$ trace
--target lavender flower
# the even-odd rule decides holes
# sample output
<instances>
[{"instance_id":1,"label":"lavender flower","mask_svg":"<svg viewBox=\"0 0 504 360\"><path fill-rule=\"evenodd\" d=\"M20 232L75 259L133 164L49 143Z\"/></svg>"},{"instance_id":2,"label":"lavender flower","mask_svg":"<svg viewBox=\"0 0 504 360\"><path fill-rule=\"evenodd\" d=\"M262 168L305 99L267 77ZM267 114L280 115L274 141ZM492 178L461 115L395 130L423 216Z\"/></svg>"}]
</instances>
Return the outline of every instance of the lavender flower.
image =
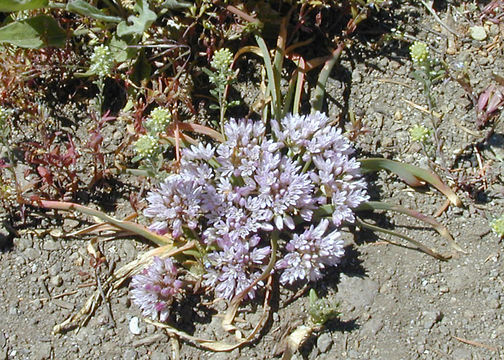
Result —
<instances>
[{"instance_id":1,"label":"lavender flower","mask_svg":"<svg viewBox=\"0 0 504 360\"><path fill-rule=\"evenodd\" d=\"M150 192L147 198L149 205L145 211L145 216L155 219L150 228L161 233L171 231L174 237L180 236L185 228L194 229L207 252L206 272L203 283L214 290L217 296L230 299L240 293L260 276L271 253L268 233L272 231L282 232L288 229L292 232L311 221L314 212L319 206L332 205L332 224L337 227L345 222L354 222L354 209L368 199L365 181L361 178L359 164L352 156L353 150L350 143L324 114L318 112L307 116L289 115L280 120L271 122L271 135L267 134L264 123L247 120L229 120L224 128L226 140L217 146L198 144L182 151L180 174L169 176L157 190ZM301 234L294 233L293 238L284 247L280 241L278 255L283 257L276 264L276 269L282 272L280 280L284 284L306 279L312 281L321 278L324 267L336 265L344 253L338 231L325 234L330 222L324 219L315 227L311 226ZM256 290L255 286L247 295L252 299Z\"/></svg>"},{"instance_id":2,"label":"lavender flower","mask_svg":"<svg viewBox=\"0 0 504 360\"><path fill-rule=\"evenodd\" d=\"M219 243L222 250L213 252L208 255L207 272L204 276L204 285L215 289L215 294L219 297L229 300L243 291L255 280L261 275L267 259L271 252L270 247L256 247L260 240L259 236L255 235L247 239L242 239L234 242L223 239ZM255 286L247 293L247 297L252 299L255 295ZM260 281L257 285L263 285Z\"/></svg>"},{"instance_id":3,"label":"lavender flower","mask_svg":"<svg viewBox=\"0 0 504 360\"><path fill-rule=\"evenodd\" d=\"M314 281L320 279L322 276L321 270L328 266L333 266L339 263L341 258L344 254L343 245L343 241L339 239L340 235L339 231L334 231L327 235L324 235L330 222L324 218L317 227L312 226L300 235L294 234L293 239L289 241L286 246L287 254L275 264L277 269L284 269L280 277L280 282L284 285L288 283L291 284L298 280L305 280Z\"/></svg>"},{"instance_id":4,"label":"lavender flower","mask_svg":"<svg viewBox=\"0 0 504 360\"><path fill-rule=\"evenodd\" d=\"M237 121L231 118L225 126L225 135L227 140L217 147L217 160L221 166L219 170L222 176L249 177L254 173L258 166L261 158L262 153L274 144L265 140L265 126L260 122L254 122L250 120Z\"/></svg>"},{"instance_id":5,"label":"lavender flower","mask_svg":"<svg viewBox=\"0 0 504 360\"><path fill-rule=\"evenodd\" d=\"M198 222L202 212L201 205L202 188L195 183L193 179L179 175L171 175L161 184L158 190L150 192L147 197L149 205L144 212L145 216L157 220L148 228L161 234L168 232L170 227L172 232L173 237L177 238L183 234L183 225L194 230L198 226Z\"/></svg>"},{"instance_id":6,"label":"lavender flower","mask_svg":"<svg viewBox=\"0 0 504 360\"><path fill-rule=\"evenodd\" d=\"M280 159L279 157L266 157L259 168L257 174L254 178L258 185L258 200L261 208L266 209L266 213L269 214L268 218L273 220L275 225L279 230L283 229L284 223L289 229L293 230L295 226L292 216L300 214L307 221L311 220L312 211L315 207L315 200L313 196L313 185L309 178L308 174L301 174L301 167L296 165L290 158L284 156Z\"/></svg>"},{"instance_id":7,"label":"lavender flower","mask_svg":"<svg viewBox=\"0 0 504 360\"><path fill-rule=\"evenodd\" d=\"M177 275L177 270L170 258L162 259L154 256L152 265L143 270L142 273L133 276L131 284L131 295L133 303L140 307L144 316L151 316L154 320L158 320L162 322L166 321L169 315L169 308L173 301L174 297L180 290L182 286L182 282L176 279Z\"/></svg>"}]
</instances>

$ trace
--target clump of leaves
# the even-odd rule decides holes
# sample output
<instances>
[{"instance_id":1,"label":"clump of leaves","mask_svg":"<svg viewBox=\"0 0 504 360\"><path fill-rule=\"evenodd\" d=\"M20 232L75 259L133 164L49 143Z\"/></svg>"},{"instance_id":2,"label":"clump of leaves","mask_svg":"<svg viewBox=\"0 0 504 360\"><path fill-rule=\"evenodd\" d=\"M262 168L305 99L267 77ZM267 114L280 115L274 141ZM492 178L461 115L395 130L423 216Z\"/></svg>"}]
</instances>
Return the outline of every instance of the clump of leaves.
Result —
<instances>
[{"instance_id":1,"label":"clump of leaves","mask_svg":"<svg viewBox=\"0 0 504 360\"><path fill-rule=\"evenodd\" d=\"M316 292L314 289L310 289L309 296L309 312L311 322L315 325L319 326L323 326L327 322L336 318L341 314L337 309L339 304L335 304L330 302L325 299L319 299Z\"/></svg>"},{"instance_id":2,"label":"clump of leaves","mask_svg":"<svg viewBox=\"0 0 504 360\"><path fill-rule=\"evenodd\" d=\"M487 124L489 120L493 117L504 104L504 85L499 85L491 84L481 93L478 99L477 108L477 123L478 127L482 127Z\"/></svg>"},{"instance_id":3,"label":"clump of leaves","mask_svg":"<svg viewBox=\"0 0 504 360\"><path fill-rule=\"evenodd\" d=\"M504 214L498 218L494 219L490 224L491 227L494 233L501 238L504 238Z\"/></svg>"},{"instance_id":4,"label":"clump of leaves","mask_svg":"<svg viewBox=\"0 0 504 360\"><path fill-rule=\"evenodd\" d=\"M160 137L166 133L167 128L173 118L170 111L168 108L158 107L152 111L145 124L146 133L140 136L136 141L134 145L135 151L137 155L133 158L133 161L138 161L142 160L142 164L139 168L146 171L148 175L154 177L158 176L165 177L161 173L161 169L163 168L164 160L163 153L170 147L170 143Z\"/></svg>"}]
</instances>

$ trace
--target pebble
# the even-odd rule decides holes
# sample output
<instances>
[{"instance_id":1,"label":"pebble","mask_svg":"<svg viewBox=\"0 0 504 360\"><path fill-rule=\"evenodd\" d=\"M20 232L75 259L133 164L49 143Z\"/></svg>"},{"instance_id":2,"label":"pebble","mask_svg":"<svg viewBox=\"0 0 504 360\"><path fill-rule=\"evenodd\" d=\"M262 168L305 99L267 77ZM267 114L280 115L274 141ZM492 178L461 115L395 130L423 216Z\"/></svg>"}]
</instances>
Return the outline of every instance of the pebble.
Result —
<instances>
[{"instance_id":1,"label":"pebble","mask_svg":"<svg viewBox=\"0 0 504 360\"><path fill-rule=\"evenodd\" d=\"M137 358L137 353L135 349L133 349L129 348L124 351L122 359L125 360L136 360Z\"/></svg>"},{"instance_id":2,"label":"pebble","mask_svg":"<svg viewBox=\"0 0 504 360\"><path fill-rule=\"evenodd\" d=\"M48 272L50 276L54 276L58 275L61 271L61 264L60 262L56 262L55 264L51 266L48 270Z\"/></svg>"},{"instance_id":3,"label":"pebble","mask_svg":"<svg viewBox=\"0 0 504 360\"><path fill-rule=\"evenodd\" d=\"M34 248L28 248L22 253L31 261L32 261L38 258L41 254L42 253L38 250Z\"/></svg>"},{"instance_id":4,"label":"pebble","mask_svg":"<svg viewBox=\"0 0 504 360\"><path fill-rule=\"evenodd\" d=\"M352 73L352 82L357 82L357 83L362 81L362 77L360 71L358 69L354 69Z\"/></svg>"},{"instance_id":5,"label":"pebble","mask_svg":"<svg viewBox=\"0 0 504 360\"><path fill-rule=\"evenodd\" d=\"M26 264L26 259L22 256L18 256L15 258L15 262L18 266L22 266Z\"/></svg>"},{"instance_id":6,"label":"pebble","mask_svg":"<svg viewBox=\"0 0 504 360\"><path fill-rule=\"evenodd\" d=\"M383 321L377 318L372 318L364 324L362 332L373 336L376 335L383 327Z\"/></svg>"},{"instance_id":7,"label":"pebble","mask_svg":"<svg viewBox=\"0 0 504 360\"><path fill-rule=\"evenodd\" d=\"M497 309L500 308L500 304L498 300L496 299L491 299L488 303L489 308L493 309Z\"/></svg>"},{"instance_id":8,"label":"pebble","mask_svg":"<svg viewBox=\"0 0 504 360\"><path fill-rule=\"evenodd\" d=\"M328 333L322 333L317 339L317 349L321 352L319 353L323 353L327 352L333 343L333 341L332 336Z\"/></svg>"},{"instance_id":9,"label":"pebble","mask_svg":"<svg viewBox=\"0 0 504 360\"><path fill-rule=\"evenodd\" d=\"M150 360L168 360L170 359L169 355L164 352L160 351L154 351L151 353Z\"/></svg>"},{"instance_id":10,"label":"pebble","mask_svg":"<svg viewBox=\"0 0 504 360\"><path fill-rule=\"evenodd\" d=\"M63 284L63 280L61 276L60 275L56 275L51 277L49 282L52 286L57 287L61 286Z\"/></svg>"},{"instance_id":11,"label":"pebble","mask_svg":"<svg viewBox=\"0 0 504 360\"><path fill-rule=\"evenodd\" d=\"M156 327L154 325L150 324L149 324L147 325L146 326L146 333L151 334L152 334L156 331Z\"/></svg>"},{"instance_id":12,"label":"pebble","mask_svg":"<svg viewBox=\"0 0 504 360\"><path fill-rule=\"evenodd\" d=\"M129 325L129 329L131 333L135 335L139 335L141 333L141 329L139 325L139 318L137 317L132 317L130 320Z\"/></svg>"},{"instance_id":13,"label":"pebble","mask_svg":"<svg viewBox=\"0 0 504 360\"><path fill-rule=\"evenodd\" d=\"M148 346L154 343L159 342L166 341L166 336L163 334L158 334L151 335L136 341L132 343L132 347Z\"/></svg>"},{"instance_id":14,"label":"pebble","mask_svg":"<svg viewBox=\"0 0 504 360\"><path fill-rule=\"evenodd\" d=\"M0 348L1 348L5 347L6 343L6 338L4 333L0 331Z\"/></svg>"},{"instance_id":15,"label":"pebble","mask_svg":"<svg viewBox=\"0 0 504 360\"><path fill-rule=\"evenodd\" d=\"M433 310L435 311L426 311L422 313L423 317L423 325L424 329L429 329L433 327L435 323L442 319L442 315L443 316L441 312L437 310Z\"/></svg>"},{"instance_id":16,"label":"pebble","mask_svg":"<svg viewBox=\"0 0 504 360\"><path fill-rule=\"evenodd\" d=\"M134 245L131 241L128 241L123 244L122 249L126 256L126 259L124 260L130 261L137 257L137 251Z\"/></svg>"},{"instance_id":17,"label":"pebble","mask_svg":"<svg viewBox=\"0 0 504 360\"><path fill-rule=\"evenodd\" d=\"M338 288L338 296L341 300L353 305L356 309L363 308L372 304L379 289L379 284L371 279L357 276L349 276L346 274L342 274Z\"/></svg>"},{"instance_id":18,"label":"pebble","mask_svg":"<svg viewBox=\"0 0 504 360\"><path fill-rule=\"evenodd\" d=\"M33 246L33 241L31 238L25 237L21 237L23 238L15 239L14 242L16 247L19 251L23 251Z\"/></svg>"},{"instance_id":19,"label":"pebble","mask_svg":"<svg viewBox=\"0 0 504 360\"><path fill-rule=\"evenodd\" d=\"M74 304L70 302L60 299L54 299L53 298L52 303L59 307L69 310L73 310L74 306Z\"/></svg>"},{"instance_id":20,"label":"pebble","mask_svg":"<svg viewBox=\"0 0 504 360\"><path fill-rule=\"evenodd\" d=\"M42 343L35 346L32 352L33 359L40 360L47 360L51 358L52 348L51 344L49 343Z\"/></svg>"},{"instance_id":21,"label":"pebble","mask_svg":"<svg viewBox=\"0 0 504 360\"><path fill-rule=\"evenodd\" d=\"M60 243L59 241L55 241L51 239L44 242L43 247L44 250L48 251L52 251L59 250L62 248Z\"/></svg>"},{"instance_id":22,"label":"pebble","mask_svg":"<svg viewBox=\"0 0 504 360\"><path fill-rule=\"evenodd\" d=\"M10 306L8 311L9 315L16 316L20 313L19 312L18 308L14 306Z\"/></svg>"},{"instance_id":23,"label":"pebble","mask_svg":"<svg viewBox=\"0 0 504 360\"><path fill-rule=\"evenodd\" d=\"M219 353L214 353L211 357L210 355L209 360L225 360L229 359L229 354L221 352Z\"/></svg>"},{"instance_id":24,"label":"pebble","mask_svg":"<svg viewBox=\"0 0 504 360\"><path fill-rule=\"evenodd\" d=\"M463 348L457 348L455 349L454 349L451 355L452 360L453 359L462 360L470 360L472 359L472 355L470 350Z\"/></svg>"}]
</instances>

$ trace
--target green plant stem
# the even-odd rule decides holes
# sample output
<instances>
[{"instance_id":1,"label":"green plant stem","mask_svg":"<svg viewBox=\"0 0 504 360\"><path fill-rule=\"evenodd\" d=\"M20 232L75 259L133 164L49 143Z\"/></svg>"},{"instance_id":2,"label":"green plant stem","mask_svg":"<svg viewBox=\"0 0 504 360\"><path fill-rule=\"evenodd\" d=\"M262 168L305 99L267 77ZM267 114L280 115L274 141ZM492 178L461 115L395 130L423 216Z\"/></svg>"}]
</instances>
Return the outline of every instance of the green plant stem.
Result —
<instances>
[{"instance_id":1,"label":"green plant stem","mask_svg":"<svg viewBox=\"0 0 504 360\"><path fill-rule=\"evenodd\" d=\"M94 83L97 85L98 89L97 100L97 110L100 115L102 110L104 99L104 88L105 84L103 76L102 78L100 75Z\"/></svg>"},{"instance_id":2,"label":"green plant stem","mask_svg":"<svg viewBox=\"0 0 504 360\"><path fill-rule=\"evenodd\" d=\"M332 53L331 59L327 60L319 75L316 87L314 91L314 99L312 105L312 112L322 111L325 92L326 88L326 84L332 70L335 65L338 61L344 48L344 43L340 42L338 46Z\"/></svg>"},{"instance_id":3,"label":"green plant stem","mask_svg":"<svg viewBox=\"0 0 504 360\"><path fill-rule=\"evenodd\" d=\"M87 207L76 203L55 201L43 200L36 200L31 202L32 205L39 206L44 208L68 211L76 211L102 219L102 220L111 224L120 229L128 231L143 237L155 243L160 246L168 245L173 243L172 239L168 237L159 235L147 229L141 225L128 221L118 220L98 210Z\"/></svg>"}]
</instances>

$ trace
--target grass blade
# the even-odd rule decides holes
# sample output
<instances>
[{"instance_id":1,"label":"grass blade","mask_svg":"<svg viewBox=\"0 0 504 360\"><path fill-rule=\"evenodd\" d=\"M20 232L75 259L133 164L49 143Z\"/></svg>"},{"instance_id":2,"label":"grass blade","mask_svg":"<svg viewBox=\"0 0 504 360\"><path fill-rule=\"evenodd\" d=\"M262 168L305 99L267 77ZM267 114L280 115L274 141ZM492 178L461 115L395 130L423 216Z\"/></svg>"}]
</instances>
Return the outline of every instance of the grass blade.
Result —
<instances>
[{"instance_id":1,"label":"grass blade","mask_svg":"<svg viewBox=\"0 0 504 360\"><path fill-rule=\"evenodd\" d=\"M265 66L268 79L268 89L272 99L272 104L273 114L275 118L280 119L281 115L280 104L281 95L280 88L280 80L275 74L272 63L267 46L265 42L261 37L256 35L256 40L261 51Z\"/></svg>"},{"instance_id":2,"label":"grass blade","mask_svg":"<svg viewBox=\"0 0 504 360\"><path fill-rule=\"evenodd\" d=\"M87 215L94 216L106 222L111 224L120 229L134 233L160 246L169 245L173 244L173 240L169 237L159 235L149 230L143 226L129 221L124 221L116 219L98 210L87 207L76 203L55 201L43 200L32 201L32 205L50 209L69 211L77 211Z\"/></svg>"},{"instance_id":3,"label":"grass blade","mask_svg":"<svg viewBox=\"0 0 504 360\"><path fill-rule=\"evenodd\" d=\"M411 243L415 246L421 251L437 259L445 261L449 260L452 256L445 256L426 246L406 235L371 224L364 221L362 219L356 218L356 224L364 228L369 229L373 231L377 231L394 236L401 238ZM396 245L400 245L385 239L384 240L390 243Z\"/></svg>"},{"instance_id":4,"label":"grass blade","mask_svg":"<svg viewBox=\"0 0 504 360\"><path fill-rule=\"evenodd\" d=\"M314 93L314 99L311 107L313 112L319 111L322 112L324 98L326 86L327 81L332 70L335 65L339 59L342 52L344 48L344 44L340 43L337 48L333 51L330 59L326 61L324 66L321 71L318 78L316 87Z\"/></svg>"},{"instance_id":5,"label":"grass blade","mask_svg":"<svg viewBox=\"0 0 504 360\"><path fill-rule=\"evenodd\" d=\"M403 207L399 205L394 205L383 202L373 201L369 201L362 204L356 209L358 211L373 210L382 210L399 212L415 218L419 220L432 226L440 235L446 239L450 246L456 250L461 252L466 253L455 241L449 232L447 228L432 218L417 211Z\"/></svg>"},{"instance_id":6,"label":"grass blade","mask_svg":"<svg viewBox=\"0 0 504 360\"><path fill-rule=\"evenodd\" d=\"M404 182L413 187L426 185L424 183L429 183L437 189L447 197L454 206L461 207L462 203L450 187L445 184L438 175L428 170L420 168L416 166L382 158L370 158L368 159L360 159L361 169L365 172L383 170L391 171L401 178Z\"/></svg>"}]
</instances>

